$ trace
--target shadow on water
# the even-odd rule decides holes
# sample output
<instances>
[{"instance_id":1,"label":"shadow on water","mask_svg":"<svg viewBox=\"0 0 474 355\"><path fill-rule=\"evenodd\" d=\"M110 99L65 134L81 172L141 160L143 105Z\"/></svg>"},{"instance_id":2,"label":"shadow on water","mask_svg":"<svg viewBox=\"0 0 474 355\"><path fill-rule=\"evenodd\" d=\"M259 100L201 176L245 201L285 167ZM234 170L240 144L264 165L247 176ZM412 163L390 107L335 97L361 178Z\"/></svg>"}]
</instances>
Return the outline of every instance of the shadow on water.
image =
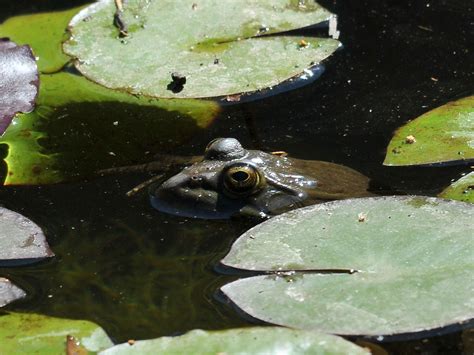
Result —
<instances>
[{"instance_id":1,"label":"shadow on water","mask_svg":"<svg viewBox=\"0 0 474 355\"><path fill-rule=\"evenodd\" d=\"M8 159L8 184L48 183L94 176L97 171L110 168L150 162L156 154L173 153L173 149L206 129L215 117L218 106L200 101L181 101L177 104L167 100L159 101L142 98L126 97L134 103L105 101L74 103L63 103L54 108L43 103L37 106L34 112L19 117L15 120L13 130L9 132L0 140L3 158L10 151ZM33 156L37 159L23 159L24 156ZM74 92L69 96L81 95ZM74 101L75 97L67 99ZM54 94L48 93L53 98Z\"/></svg>"},{"instance_id":2,"label":"shadow on water","mask_svg":"<svg viewBox=\"0 0 474 355\"><path fill-rule=\"evenodd\" d=\"M406 193L435 194L468 167L423 168L398 168L381 166L386 146L394 130L405 122L437 106L474 92L474 63L472 56L474 5L468 1L386 0L337 1L325 0L320 2L339 16L339 27L344 48L325 63L326 70L319 80L309 86L262 100L227 107L212 127L195 135L188 143L174 148L172 152L183 155L200 155L208 142L217 136L231 136L240 139L244 146L287 151L294 157L332 161L350 166L394 189ZM6 308L11 310L30 311L63 317L87 319L97 322L117 341L145 338L181 333L194 328L217 329L251 325L229 307L216 301L213 296L219 286L231 280L231 276L218 274L212 270L235 238L249 226L245 221L213 221L189 220L163 215L151 208L145 193L129 199L124 193L148 177L139 175L101 178L88 182L39 187L5 187L0 190L0 199L5 206L26 215L43 227L57 256L54 260L27 267L0 269L0 275L8 277L29 291L28 298ZM429 339L383 344L384 348L397 353L458 353L474 339L472 332L464 331ZM62 1L44 1L41 6L35 1L8 2L6 8L3 0L0 20L23 9L27 12L62 7ZM92 105L87 115L98 114ZM102 113L104 119L115 120Z\"/></svg>"},{"instance_id":3,"label":"shadow on water","mask_svg":"<svg viewBox=\"0 0 474 355\"><path fill-rule=\"evenodd\" d=\"M114 102L102 102L100 103L77 103L65 105L54 109L43 122L39 130L47 132L47 138L41 140L41 144L46 153L62 152L56 160L56 169L66 172L70 176L84 176L101 169L141 163L151 161L154 153L173 153L173 148L181 144L204 129L198 126L195 120L183 113L175 111L168 111L157 107L143 106Z\"/></svg>"}]
</instances>

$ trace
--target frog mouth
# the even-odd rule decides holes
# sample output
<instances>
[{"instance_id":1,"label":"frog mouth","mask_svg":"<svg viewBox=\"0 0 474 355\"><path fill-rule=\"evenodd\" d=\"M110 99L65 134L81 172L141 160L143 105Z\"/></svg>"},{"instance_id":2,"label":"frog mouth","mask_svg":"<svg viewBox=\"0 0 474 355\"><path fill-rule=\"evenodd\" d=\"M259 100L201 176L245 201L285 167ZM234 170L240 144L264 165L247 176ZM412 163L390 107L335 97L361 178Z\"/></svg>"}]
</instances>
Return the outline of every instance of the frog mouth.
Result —
<instances>
[{"instance_id":1,"label":"frog mouth","mask_svg":"<svg viewBox=\"0 0 474 355\"><path fill-rule=\"evenodd\" d=\"M150 201L152 206L159 211L165 213L177 216L204 219L227 219L237 214L243 206L243 202L239 201L235 201L215 192L199 188L191 191L182 187L178 187L171 189L161 186L150 194Z\"/></svg>"}]
</instances>

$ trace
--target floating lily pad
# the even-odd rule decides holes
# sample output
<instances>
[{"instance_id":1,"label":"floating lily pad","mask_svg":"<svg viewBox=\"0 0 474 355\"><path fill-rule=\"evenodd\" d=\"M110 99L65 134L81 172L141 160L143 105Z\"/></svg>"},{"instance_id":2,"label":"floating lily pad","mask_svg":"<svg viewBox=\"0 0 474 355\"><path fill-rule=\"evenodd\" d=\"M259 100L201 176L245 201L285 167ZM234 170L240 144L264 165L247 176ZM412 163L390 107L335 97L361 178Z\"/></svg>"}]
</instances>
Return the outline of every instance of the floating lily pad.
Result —
<instances>
[{"instance_id":1,"label":"floating lily pad","mask_svg":"<svg viewBox=\"0 0 474 355\"><path fill-rule=\"evenodd\" d=\"M273 86L300 73L326 58L336 50L340 44L336 39L324 38L274 35L279 33L327 21L332 14L314 2L299 2L291 0L267 0L263 1L245 0L230 2L210 0L192 1L154 1L136 0L126 1L120 21L127 26L128 36L121 38L113 22L116 9L114 0L101 0L78 13L70 23L71 37L63 46L65 52L76 59L75 64L78 70L90 79L107 87L150 96L168 98L196 98L229 95L254 91ZM172 77L172 73L179 73L179 77L185 78L180 86Z\"/></svg>"},{"instance_id":2,"label":"floating lily pad","mask_svg":"<svg viewBox=\"0 0 474 355\"><path fill-rule=\"evenodd\" d=\"M62 68L70 59L62 50L62 42L65 38L67 25L71 19L83 6L64 11L43 13L11 17L0 25L0 37L8 37L17 43L22 44L27 44L31 46L35 55L38 59L37 63L40 73L54 72Z\"/></svg>"},{"instance_id":3,"label":"floating lily pad","mask_svg":"<svg viewBox=\"0 0 474 355\"><path fill-rule=\"evenodd\" d=\"M272 272L277 274L245 278L226 285L221 289L239 308L254 317L270 323L337 334L377 336L419 332L461 323L474 318L474 278L474 231L471 227L474 219L474 206L466 203L426 197L382 197L354 199L326 203L292 211L273 218L244 233L234 244L222 263L235 268Z\"/></svg>"},{"instance_id":4,"label":"floating lily pad","mask_svg":"<svg viewBox=\"0 0 474 355\"><path fill-rule=\"evenodd\" d=\"M453 183L439 194L439 197L456 200L467 202L474 203L474 172L471 172Z\"/></svg>"},{"instance_id":5,"label":"floating lily pad","mask_svg":"<svg viewBox=\"0 0 474 355\"><path fill-rule=\"evenodd\" d=\"M421 165L451 162L463 163L474 160L474 95L444 105L426 113L397 130L387 149L384 165Z\"/></svg>"},{"instance_id":6,"label":"floating lily pad","mask_svg":"<svg viewBox=\"0 0 474 355\"><path fill-rule=\"evenodd\" d=\"M25 264L39 261L55 255L50 249L45 237L40 227L27 218L17 213L4 208L0 207L0 265L14 265Z\"/></svg>"},{"instance_id":7,"label":"floating lily pad","mask_svg":"<svg viewBox=\"0 0 474 355\"><path fill-rule=\"evenodd\" d=\"M139 97L108 89L93 83L81 76L65 73L41 76L42 84L36 110L29 114L19 116L0 139L0 143L8 144L8 154L5 159L8 170L4 184L44 184L90 176L96 170L148 161L153 158L145 152L157 153L163 150L168 150L188 140L210 124L219 111L218 105L214 102L199 100L161 100L144 97Z\"/></svg>"},{"instance_id":8,"label":"floating lily pad","mask_svg":"<svg viewBox=\"0 0 474 355\"><path fill-rule=\"evenodd\" d=\"M235 354L276 354L280 353L291 354L368 354L369 352L342 338L326 334L276 327L253 327L255 328L234 329L219 331L213 331L193 330L181 336L160 338L134 342L132 346L128 343L118 345L101 352L100 355L117 354Z\"/></svg>"},{"instance_id":9,"label":"floating lily pad","mask_svg":"<svg viewBox=\"0 0 474 355\"><path fill-rule=\"evenodd\" d=\"M21 353L30 354L65 354L67 345L66 341L68 336L73 336L80 345L88 351L96 352L114 345L101 327L89 321L54 318L36 314L18 313L9 313L0 316L0 341L2 354L14 354L21 350Z\"/></svg>"},{"instance_id":10,"label":"floating lily pad","mask_svg":"<svg viewBox=\"0 0 474 355\"><path fill-rule=\"evenodd\" d=\"M4 132L11 122L15 114L19 112L31 112L34 108L39 86L37 64L29 46L19 46L5 38L0 38L0 136Z\"/></svg>"},{"instance_id":11,"label":"floating lily pad","mask_svg":"<svg viewBox=\"0 0 474 355\"><path fill-rule=\"evenodd\" d=\"M0 308L14 301L22 298L26 296L26 293L20 288L15 285L9 280L0 276Z\"/></svg>"}]
</instances>

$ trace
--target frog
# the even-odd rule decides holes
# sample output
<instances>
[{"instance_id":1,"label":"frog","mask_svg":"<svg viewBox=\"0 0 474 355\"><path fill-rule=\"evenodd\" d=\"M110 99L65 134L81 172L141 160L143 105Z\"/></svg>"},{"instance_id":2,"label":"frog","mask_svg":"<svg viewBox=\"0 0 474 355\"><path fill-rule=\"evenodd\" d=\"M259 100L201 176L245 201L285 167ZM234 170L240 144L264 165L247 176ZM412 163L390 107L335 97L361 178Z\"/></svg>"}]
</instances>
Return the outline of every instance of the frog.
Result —
<instances>
[{"instance_id":1,"label":"frog","mask_svg":"<svg viewBox=\"0 0 474 355\"><path fill-rule=\"evenodd\" d=\"M226 219L241 216L265 219L293 209L319 203L346 198L371 196L369 189L370 179L352 168L330 162L292 158L284 154L245 149L236 138L216 138L207 145L203 157L168 179L150 189L150 199L152 207L162 212L183 217L207 219Z\"/></svg>"}]
</instances>

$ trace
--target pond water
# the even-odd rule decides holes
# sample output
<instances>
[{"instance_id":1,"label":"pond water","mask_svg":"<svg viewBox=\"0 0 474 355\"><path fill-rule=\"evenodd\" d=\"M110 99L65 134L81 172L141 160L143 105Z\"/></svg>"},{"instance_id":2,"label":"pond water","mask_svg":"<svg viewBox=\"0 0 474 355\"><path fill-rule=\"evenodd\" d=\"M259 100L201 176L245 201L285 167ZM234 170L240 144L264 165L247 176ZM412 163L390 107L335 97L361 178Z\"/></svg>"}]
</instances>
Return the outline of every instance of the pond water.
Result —
<instances>
[{"instance_id":1,"label":"pond water","mask_svg":"<svg viewBox=\"0 0 474 355\"><path fill-rule=\"evenodd\" d=\"M459 0L417 0L401 2L393 0L319 1L339 16L339 26L344 47L326 62L326 70L319 80L309 86L261 100L226 107L209 130L202 132L186 145L167 152L183 155L200 155L208 141L218 136L231 136L239 139L245 147L269 150L283 150L298 158L325 160L354 167L393 192L434 195L469 167L396 168L382 166L386 146L394 130L408 120L449 101L474 93L474 2ZM42 227L56 256L53 260L26 267L0 269L0 275L9 278L29 293L27 298L8 306L7 310L30 311L53 316L91 320L101 325L114 340L118 342L177 334L196 328L219 329L253 325L215 294L218 288L237 277L216 273L215 267L237 237L252 225L252 221L238 220L212 221L186 219L165 215L152 209L145 193L130 198L124 194L133 187L148 178L149 174L129 174L51 186L31 187L5 187L0 190L0 201L6 207L24 214ZM457 332L433 338L382 344L386 350L407 353L455 353L474 341L472 334ZM57 0L41 1L2 1L0 22L12 15L64 8L64 2Z\"/></svg>"}]
</instances>

